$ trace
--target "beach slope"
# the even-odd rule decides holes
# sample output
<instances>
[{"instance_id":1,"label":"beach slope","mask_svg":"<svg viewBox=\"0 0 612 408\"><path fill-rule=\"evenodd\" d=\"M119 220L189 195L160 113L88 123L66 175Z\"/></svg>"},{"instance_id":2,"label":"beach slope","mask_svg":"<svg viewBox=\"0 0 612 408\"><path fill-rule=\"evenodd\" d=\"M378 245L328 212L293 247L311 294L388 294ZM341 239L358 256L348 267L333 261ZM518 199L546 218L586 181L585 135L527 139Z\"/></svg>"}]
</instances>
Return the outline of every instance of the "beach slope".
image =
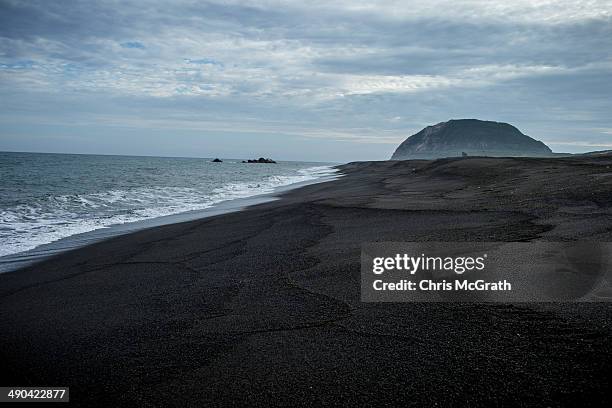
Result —
<instances>
[{"instance_id":1,"label":"beach slope","mask_svg":"<svg viewBox=\"0 0 612 408\"><path fill-rule=\"evenodd\" d=\"M606 403L612 374L612 307L608 304L474 304L436 303L368 304L360 302L360 251L362 243L381 241L515 241L612 240L612 158L605 156L560 158L479 158L351 163L340 167L345 176L335 181L311 185L285 193L281 200L254 206L240 212L140 231L67 253L23 270L0 275L0 350L4 385L43 385L70 386L71 401L78 406L99 406L354 405L510 405L557 406L589 401Z\"/></svg>"}]
</instances>

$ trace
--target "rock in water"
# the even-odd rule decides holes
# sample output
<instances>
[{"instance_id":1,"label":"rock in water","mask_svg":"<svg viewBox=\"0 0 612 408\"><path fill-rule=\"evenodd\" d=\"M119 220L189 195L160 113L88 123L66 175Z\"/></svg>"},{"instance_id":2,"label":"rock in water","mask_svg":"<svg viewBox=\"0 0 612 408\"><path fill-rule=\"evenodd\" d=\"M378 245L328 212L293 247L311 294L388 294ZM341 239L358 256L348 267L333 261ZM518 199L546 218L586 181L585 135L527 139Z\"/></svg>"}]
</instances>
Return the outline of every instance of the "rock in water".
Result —
<instances>
[{"instance_id":1,"label":"rock in water","mask_svg":"<svg viewBox=\"0 0 612 408\"><path fill-rule=\"evenodd\" d=\"M223 161L218 158L214 158L216 159L212 160L212 162L219 163L220 163Z\"/></svg>"},{"instance_id":2,"label":"rock in water","mask_svg":"<svg viewBox=\"0 0 612 408\"><path fill-rule=\"evenodd\" d=\"M551 149L543 143L523 134L515 127L506 123L479 120L475 119L460 119L440 123L427 127L405 140L396 150L392 156L391 160L423 159L433 159L445 157L476 156L529 156L540 157L553 155Z\"/></svg>"},{"instance_id":3,"label":"rock in water","mask_svg":"<svg viewBox=\"0 0 612 408\"><path fill-rule=\"evenodd\" d=\"M274 164L277 162L269 158L265 158L261 157L262 158L252 160L250 159L246 161L243 160L242 163L263 163Z\"/></svg>"}]
</instances>

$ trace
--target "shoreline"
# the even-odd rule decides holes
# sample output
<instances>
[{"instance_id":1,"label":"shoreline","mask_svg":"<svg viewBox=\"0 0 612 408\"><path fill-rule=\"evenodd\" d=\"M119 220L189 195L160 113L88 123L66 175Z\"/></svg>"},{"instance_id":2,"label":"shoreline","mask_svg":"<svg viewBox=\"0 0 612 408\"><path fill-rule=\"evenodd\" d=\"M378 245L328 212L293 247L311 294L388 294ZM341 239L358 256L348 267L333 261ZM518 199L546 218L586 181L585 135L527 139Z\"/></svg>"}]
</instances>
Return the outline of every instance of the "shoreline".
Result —
<instances>
[{"instance_id":1,"label":"shoreline","mask_svg":"<svg viewBox=\"0 0 612 408\"><path fill-rule=\"evenodd\" d=\"M279 199L280 195L288 191L312 184L330 181L342 176L336 169L339 165L320 166L329 168L329 174L318 175L314 178L275 187L272 192L243 197L227 199L213 204L209 207L201 209L160 216L119 224L114 224L88 231L67 236L51 242L41 244L31 249L6 255L0 257L0 274L14 272L66 252L85 247L98 242L142 230L172 224L192 221L243 210L247 207Z\"/></svg>"},{"instance_id":2,"label":"shoreline","mask_svg":"<svg viewBox=\"0 0 612 408\"><path fill-rule=\"evenodd\" d=\"M455 303L363 303L360 299L360 256L362 243L390 241L612 241L612 158L608 157L536 159L518 158L480 158L350 163L340 166L344 176L327 183L318 183L285 192L279 200L258 204L236 212L133 232L65 253L14 273L0 274L0 358L7 368L2 373L3 383L23 386L49 383L70 387L71 403L83 406L302 405L364 406L375 400L382 405L456 405L458 401L471 406L511 405L540 406L576 405L586 400L609 403L608 387L612 377L612 306L608 303L477 304Z\"/></svg>"}]
</instances>

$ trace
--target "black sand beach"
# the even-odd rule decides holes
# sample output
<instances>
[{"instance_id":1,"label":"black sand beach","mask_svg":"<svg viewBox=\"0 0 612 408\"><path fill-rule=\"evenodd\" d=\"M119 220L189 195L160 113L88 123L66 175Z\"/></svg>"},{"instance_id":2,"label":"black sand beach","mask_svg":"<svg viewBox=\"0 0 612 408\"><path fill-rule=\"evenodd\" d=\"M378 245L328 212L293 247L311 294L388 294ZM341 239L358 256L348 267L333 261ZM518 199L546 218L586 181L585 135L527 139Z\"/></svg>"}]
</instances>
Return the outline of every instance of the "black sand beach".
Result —
<instances>
[{"instance_id":1,"label":"black sand beach","mask_svg":"<svg viewBox=\"0 0 612 408\"><path fill-rule=\"evenodd\" d=\"M487 406L492 405L559 406L608 404L612 366L612 306L608 304L407 304L368 304L360 302L360 244L378 241L521 241L612 240L612 157L541 158L481 158L355 163L341 166L345 176L335 181L307 186L284 194L281 200L251 207L245 211L136 232L67 253L24 270L0 275L0 350L4 385L69 386L72 404L82 406L270 406L332 405L353 406L389 405Z\"/></svg>"}]
</instances>

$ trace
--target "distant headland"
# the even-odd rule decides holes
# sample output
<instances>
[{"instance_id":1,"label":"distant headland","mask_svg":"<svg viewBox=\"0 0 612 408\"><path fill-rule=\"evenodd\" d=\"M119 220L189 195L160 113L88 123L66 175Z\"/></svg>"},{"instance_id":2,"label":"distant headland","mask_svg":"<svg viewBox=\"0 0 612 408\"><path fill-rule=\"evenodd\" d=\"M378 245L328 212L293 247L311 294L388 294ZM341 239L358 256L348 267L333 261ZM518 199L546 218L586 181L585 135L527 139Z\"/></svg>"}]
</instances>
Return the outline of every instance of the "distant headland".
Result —
<instances>
[{"instance_id":1,"label":"distant headland","mask_svg":"<svg viewBox=\"0 0 612 408\"><path fill-rule=\"evenodd\" d=\"M554 155L551 149L542 142L534 139L524 134L515 127L507 123L480 120L476 119L459 119L439 123L435 125L426 127L401 143L392 156L391 160L424 159L433 159L446 157L473 156L510 157L516 156L545 157Z\"/></svg>"}]
</instances>

